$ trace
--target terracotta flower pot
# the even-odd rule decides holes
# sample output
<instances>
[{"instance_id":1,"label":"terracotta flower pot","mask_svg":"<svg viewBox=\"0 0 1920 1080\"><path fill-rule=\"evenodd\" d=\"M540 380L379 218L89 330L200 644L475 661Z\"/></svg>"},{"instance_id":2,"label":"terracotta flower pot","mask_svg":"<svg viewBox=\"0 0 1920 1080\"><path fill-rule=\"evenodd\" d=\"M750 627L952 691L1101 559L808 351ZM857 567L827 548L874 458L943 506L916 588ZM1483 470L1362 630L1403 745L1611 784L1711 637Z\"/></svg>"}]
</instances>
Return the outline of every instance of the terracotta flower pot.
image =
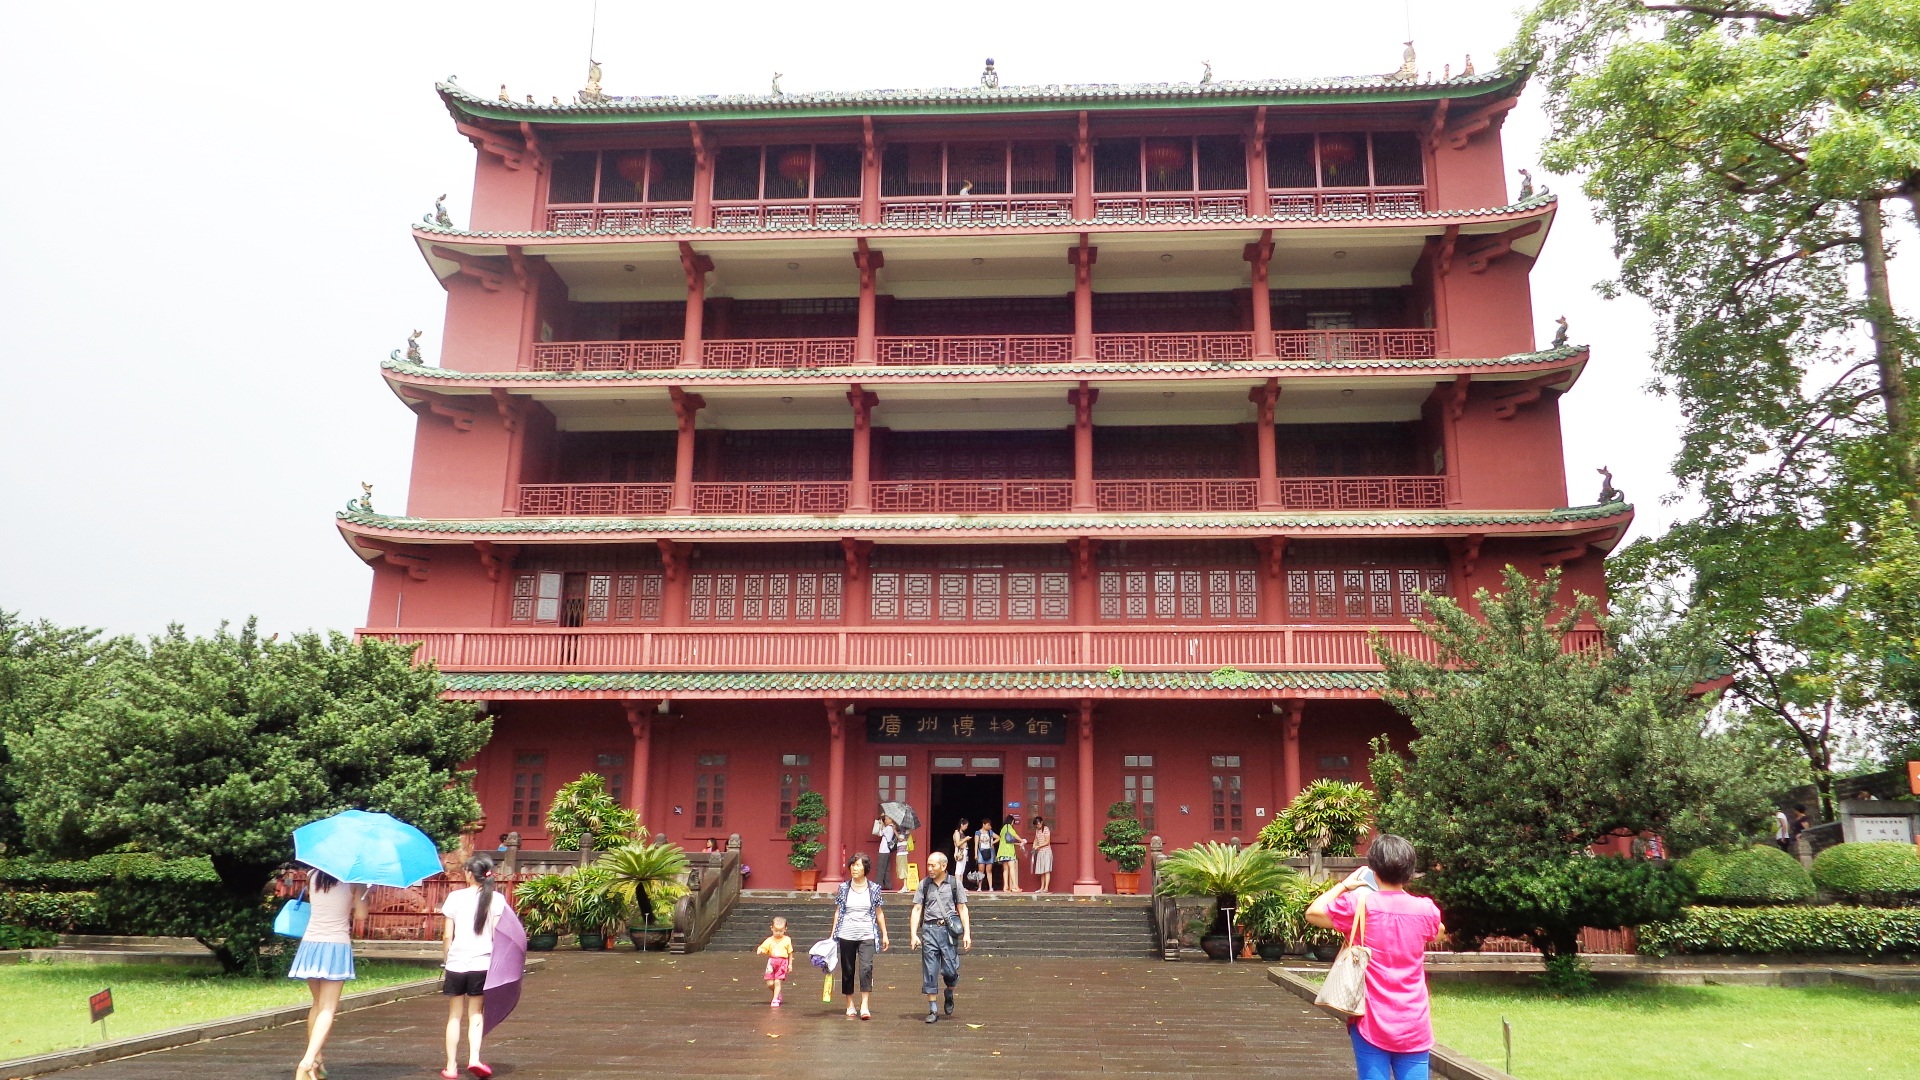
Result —
<instances>
[{"instance_id":1,"label":"terracotta flower pot","mask_svg":"<svg viewBox=\"0 0 1920 1080\"><path fill-rule=\"evenodd\" d=\"M1114 873L1114 889L1116 894L1127 895L1134 895L1138 893L1139 872L1116 871Z\"/></svg>"},{"instance_id":2,"label":"terracotta flower pot","mask_svg":"<svg viewBox=\"0 0 1920 1080\"><path fill-rule=\"evenodd\" d=\"M819 873L818 869L794 870L794 886L796 891L807 892L816 891Z\"/></svg>"}]
</instances>

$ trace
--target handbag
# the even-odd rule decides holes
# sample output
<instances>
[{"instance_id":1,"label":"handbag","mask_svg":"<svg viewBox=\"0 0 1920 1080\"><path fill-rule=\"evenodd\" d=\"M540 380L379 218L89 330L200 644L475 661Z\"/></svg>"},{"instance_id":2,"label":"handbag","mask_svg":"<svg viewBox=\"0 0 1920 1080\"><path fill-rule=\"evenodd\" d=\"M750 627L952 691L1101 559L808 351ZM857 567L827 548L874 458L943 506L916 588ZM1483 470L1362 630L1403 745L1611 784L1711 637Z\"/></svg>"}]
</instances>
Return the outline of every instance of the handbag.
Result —
<instances>
[{"instance_id":1,"label":"handbag","mask_svg":"<svg viewBox=\"0 0 1920 1080\"><path fill-rule=\"evenodd\" d=\"M275 916L272 926L273 931L277 935L296 939L303 938L311 919L311 904L305 899L306 891L304 887L299 897L286 903Z\"/></svg>"},{"instance_id":2,"label":"handbag","mask_svg":"<svg viewBox=\"0 0 1920 1080\"><path fill-rule=\"evenodd\" d=\"M1356 897L1354 921L1347 940L1333 962L1326 979L1314 1000L1315 1004L1344 1019L1363 1017L1366 1011L1366 971L1373 951L1364 944L1365 904Z\"/></svg>"}]
</instances>

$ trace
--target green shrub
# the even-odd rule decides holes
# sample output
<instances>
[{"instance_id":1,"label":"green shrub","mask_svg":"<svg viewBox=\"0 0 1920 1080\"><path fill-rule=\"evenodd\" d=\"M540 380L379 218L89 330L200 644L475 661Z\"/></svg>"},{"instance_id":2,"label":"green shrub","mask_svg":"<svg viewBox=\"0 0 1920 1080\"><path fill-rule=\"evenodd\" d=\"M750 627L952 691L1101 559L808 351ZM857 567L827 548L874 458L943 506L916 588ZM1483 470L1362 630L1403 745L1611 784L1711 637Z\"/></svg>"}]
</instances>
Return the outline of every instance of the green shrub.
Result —
<instances>
[{"instance_id":1,"label":"green shrub","mask_svg":"<svg viewBox=\"0 0 1920 1080\"><path fill-rule=\"evenodd\" d=\"M1380 805L1373 792L1358 783L1322 778L1309 784L1259 832L1256 844L1287 857L1307 855L1317 846L1325 856L1350 857L1355 854L1358 842L1372 826Z\"/></svg>"},{"instance_id":2,"label":"green shrub","mask_svg":"<svg viewBox=\"0 0 1920 1080\"><path fill-rule=\"evenodd\" d=\"M1824 851L1814 859L1812 878L1816 885L1838 896L1862 902L1884 904L1920 898L1920 850L1911 844L1892 842L1857 842L1839 844Z\"/></svg>"},{"instance_id":3,"label":"green shrub","mask_svg":"<svg viewBox=\"0 0 1920 1080\"><path fill-rule=\"evenodd\" d=\"M1700 907L1687 907L1677 919L1642 924L1638 929L1638 947L1642 953L1657 956L1679 953L1796 954L1835 953L1874 956L1890 953L1920 952L1920 909L1886 909L1843 906L1749 907Z\"/></svg>"},{"instance_id":4,"label":"green shrub","mask_svg":"<svg viewBox=\"0 0 1920 1080\"><path fill-rule=\"evenodd\" d=\"M1698 851L1680 860L1675 868L1692 888L1697 899L1713 905L1773 905L1811 901L1816 893L1813 879L1795 858L1775 846L1760 843L1747 848Z\"/></svg>"},{"instance_id":5,"label":"green shrub","mask_svg":"<svg viewBox=\"0 0 1920 1080\"><path fill-rule=\"evenodd\" d=\"M58 936L51 932L0 923L0 950L39 948L48 948L58 944Z\"/></svg>"},{"instance_id":6,"label":"green shrub","mask_svg":"<svg viewBox=\"0 0 1920 1080\"><path fill-rule=\"evenodd\" d=\"M105 928L96 894L88 891L33 891L29 892L0 892L0 923L12 924L29 929L57 933L101 931Z\"/></svg>"},{"instance_id":7,"label":"green shrub","mask_svg":"<svg viewBox=\"0 0 1920 1080\"><path fill-rule=\"evenodd\" d=\"M219 880L207 858L163 859L153 854L136 852L107 854L80 861L50 861L22 858L0 859L0 887L30 891L68 891L95 887L111 881L190 882L214 883Z\"/></svg>"},{"instance_id":8,"label":"green shrub","mask_svg":"<svg viewBox=\"0 0 1920 1080\"><path fill-rule=\"evenodd\" d=\"M1516 861L1486 868L1448 867L1437 869L1414 882L1413 890L1434 898L1444 914L1448 934L1457 949L1474 950L1486 936L1521 936L1550 956L1576 954L1582 928L1611 929L1673 918L1683 910L1687 887L1672 871L1646 860L1578 855L1556 860Z\"/></svg>"}]
</instances>

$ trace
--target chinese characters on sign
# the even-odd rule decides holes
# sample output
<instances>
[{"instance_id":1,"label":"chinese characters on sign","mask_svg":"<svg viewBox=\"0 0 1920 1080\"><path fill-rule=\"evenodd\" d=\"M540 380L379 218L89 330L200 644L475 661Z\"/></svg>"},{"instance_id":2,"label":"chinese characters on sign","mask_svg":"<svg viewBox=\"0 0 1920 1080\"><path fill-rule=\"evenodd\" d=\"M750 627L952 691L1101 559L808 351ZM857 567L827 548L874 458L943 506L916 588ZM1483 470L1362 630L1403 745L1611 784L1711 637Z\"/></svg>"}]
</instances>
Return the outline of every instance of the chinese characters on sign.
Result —
<instances>
[{"instance_id":1,"label":"chinese characters on sign","mask_svg":"<svg viewBox=\"0 0 1920 1080\"><path fill-rule=\"evenodd\" d=\"M873 707L867 714L868 743L914 743L1059 744L1065 742L1066 714L1058 711L996 710L894 710Z\"/></svg>"}]
</instances>

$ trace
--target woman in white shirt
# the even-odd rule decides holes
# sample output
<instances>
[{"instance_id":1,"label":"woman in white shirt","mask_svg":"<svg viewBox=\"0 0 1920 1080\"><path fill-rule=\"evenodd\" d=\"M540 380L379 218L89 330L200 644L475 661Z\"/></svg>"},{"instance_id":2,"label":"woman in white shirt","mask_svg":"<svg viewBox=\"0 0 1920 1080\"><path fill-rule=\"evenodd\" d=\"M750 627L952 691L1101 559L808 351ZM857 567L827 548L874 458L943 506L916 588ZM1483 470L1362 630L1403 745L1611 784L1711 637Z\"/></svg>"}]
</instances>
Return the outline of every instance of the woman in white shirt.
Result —
<instances>
[{"instance_id":1,"label":"woman in white shirt","mask_svg":"<svg viewBox=\"0 0 1920 1080\"><path fill-rule=\"evenodd\" d=\"M305 1054L297 1068L295 1080L316 1080L325 1076L323 1051L334 1020L345 981L355 978L351 936L353 918L366 915L366 884L347 885L323 871L309 867L306 895L311 908L309 921L288 974L290 978L306 980L313 999L307 1022L309 1039Z\"/></svg>"},{"instance_id":2,"label":"woman in white shirt","mask_svg":"<svg viewBox=\"0 0 1920 1080\"><path fill-rule=\"evenodd\" d=\"M480 1059L484 1023L482 998L491 961L495 926L507 906L504 898L496 895L493 859L481 853L466 862L464 869L468 887L450 893L441 910L446 919L443 935L446 952L442 994L449 998L449 1014L445 1032L446 1064L440 1074L443 1080L458 1080L457 1056L463 1018L470 1048L467 1071L484 1080L494 1071Z\"/></svg>"}]
</instances>

